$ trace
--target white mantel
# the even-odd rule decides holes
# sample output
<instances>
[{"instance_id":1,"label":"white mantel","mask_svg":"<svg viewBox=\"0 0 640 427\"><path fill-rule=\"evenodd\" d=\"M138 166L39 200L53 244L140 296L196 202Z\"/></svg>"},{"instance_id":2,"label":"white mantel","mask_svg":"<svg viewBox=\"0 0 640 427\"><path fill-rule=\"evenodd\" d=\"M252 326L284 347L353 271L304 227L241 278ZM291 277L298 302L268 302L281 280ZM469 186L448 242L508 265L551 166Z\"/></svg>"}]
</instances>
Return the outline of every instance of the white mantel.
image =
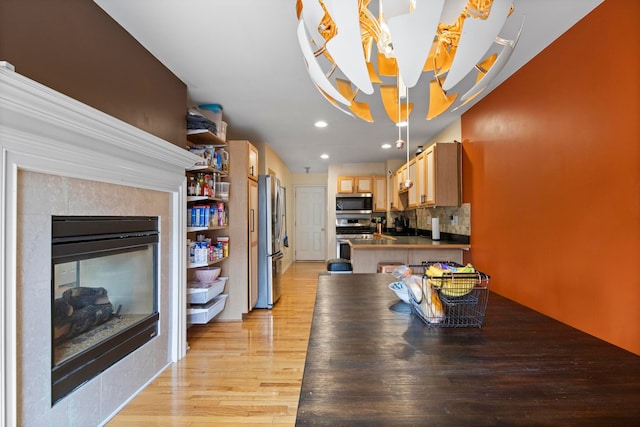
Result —
<instances>
[{"instance_id":1,"label":"white mantel","mask_svg":"<svg viewBox=\"0 0 640 427\"><path fill-rule=\"evenodd\" d=\"M170 294L160 296L170 308L165 329L160 334L170 352L169 363L182 357L186 350L186 325L184 319L186 246L180 243L185 241L185 169L198 162L198 157L174 145L20 75L0 61L0 146L2 153L0 173L0 302L2 313L0 317L0 345L2 352L0 363L0 414L0 426L14 426L20 419L24 404L21 398L19 375L26 345L21 340L18 329L20 325L20 288L19 277L26 276L18 256L25 253L25 248L20 247L23 237L19 225L25 221L19 217L19 207L27 203L20 192L26 182L32 182L32 172L37 177L44 176L51 187L42 187L43 192L56 193L55 183L61 182L67 188L94 182L101 191L115 191L126 197L130 194L144 196L144 190L149 190L152 198L159 193L168 203L164 234L166 252L164 256L165 288ZM44 228L41 235L45 253L50 253L50 236ZM111 407L124 405L135 394L127 396L117 396L118 403L110 402ZM50 194L43 193L42 200L35 203L52 204ZM101 413L98 422L103 424L112 414ZM56 425L68 425L78 421L69 419L58 421ZM88 389L105 392L90 382ZM64 413L72 412L72 403L68 403ZM50 259L38 260L41 265L50 263ZM102 194L101 200L108 200L111 194ZM64 410L57 407L56 420ZM128 187L135 193L123 193ZM106 399L102 394L97 400Z\"/></svg>"}]
</instances>

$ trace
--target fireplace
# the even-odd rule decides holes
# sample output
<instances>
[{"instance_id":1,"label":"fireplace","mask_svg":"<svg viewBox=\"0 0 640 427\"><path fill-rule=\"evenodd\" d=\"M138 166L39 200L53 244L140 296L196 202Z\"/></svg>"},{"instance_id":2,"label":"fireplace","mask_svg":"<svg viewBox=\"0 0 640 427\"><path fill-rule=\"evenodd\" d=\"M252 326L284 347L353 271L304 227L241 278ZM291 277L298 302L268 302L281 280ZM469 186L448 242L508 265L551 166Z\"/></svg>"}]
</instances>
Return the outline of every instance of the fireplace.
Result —
<instances>
[{"instance_id":1,"label":"fireplace","mask_svg":"<svg viewBox=\"0 0 640 427\"><path fill-rule=\"evenodd\" d=\"M158 217L82 216L52 216L52 323L52 368L51 383L53 404L157 335L159 317L157 299L158 274L157 269Z\"/></svg>"},{"instance_id":2,"label":"fireplace","mask_svg":"<svg viewBox=\"0 0 640 427\"><path fill-rule=\"evenodd\" d=\"M0 363L0 410L7 425L50 425L54 419L60 425L102 425L153 379L186 352L186 275L185 216L186 184L184 170L199 161L195 155L39 84L4 67L0 61L0 144L3 160L0 164L0 199L2 223L0 243L0 347L4 351ZM54 376L72 379L57 366L82 357L94 358L83 350L71 350L70 356L54 356L62 344L54 346L52 326L54 301L73 286L74 267L86 272L97 258L59 260L65 284L53 278L52 218L73 217L122 217L145 216L157 222L156 237L157 254L150 256L156 249L125 252L110 257L129 260L146 252L146 264L157 263L150 274L156 282L143 293L153 297L129 299L137 302L146 300L141 320L135 325L150 326L147 333L133 334L144 342L118 361L120 354L111 355L108 369L96 365L94 378L75 380L78 385L64 385L69 391L65 398L52 395ZM128 304L121 302L120 289L95 282L89 283L78 282L81 287L104 288L113 312L124 318ZM108 344L136 341L114 333L113 341ZM58 295L52 292L52 282L60 289ZM95 353L102 354L104 349L98 348Z\"/></svg>"}]
</instances>

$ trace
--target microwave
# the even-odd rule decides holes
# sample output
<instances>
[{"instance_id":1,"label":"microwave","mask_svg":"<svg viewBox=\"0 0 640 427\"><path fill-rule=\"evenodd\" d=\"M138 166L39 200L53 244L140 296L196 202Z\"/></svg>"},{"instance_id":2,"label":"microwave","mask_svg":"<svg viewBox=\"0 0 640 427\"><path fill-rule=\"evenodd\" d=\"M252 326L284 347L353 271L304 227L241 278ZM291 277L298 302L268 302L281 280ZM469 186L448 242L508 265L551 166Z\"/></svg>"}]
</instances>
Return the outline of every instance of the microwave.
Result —
<instances>
[{"instance_id":1,"label":"microwave","mask_svg":"<svg viewBox=\"0 0 640 427\"><path fill-rule=\"evenodd\" d=\"M368 214L372 213L373 207L373 197L371 193L360 193L358 194L340 194L336 195L336 214Z\"/></svg>"}]
</instances>

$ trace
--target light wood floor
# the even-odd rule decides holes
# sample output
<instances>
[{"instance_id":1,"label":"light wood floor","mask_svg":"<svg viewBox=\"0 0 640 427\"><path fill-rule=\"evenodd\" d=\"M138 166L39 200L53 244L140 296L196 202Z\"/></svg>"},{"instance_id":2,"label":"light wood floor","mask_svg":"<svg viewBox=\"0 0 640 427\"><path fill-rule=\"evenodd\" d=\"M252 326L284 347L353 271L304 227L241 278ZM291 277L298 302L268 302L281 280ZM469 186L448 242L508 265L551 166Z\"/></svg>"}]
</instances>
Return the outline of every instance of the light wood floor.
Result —
<instances>
[{"instance_id":1,"label":"light wood floor","mask_svg":"<svg viewBox=\"0 0 640 427\"><path fill-rule=\"evenodd\" d=\"M214 322L208 325L191 327L188 331L189 350L185 358L167 369L108 423L108 427L125 426L186 426L193 427L216 426L293 426L295 422L315 299L318 272L325 271L325 263L293 263L284 275L282 297L272 310L259 309L252 311L244 322Z\"/></svg>"}]
</instances>

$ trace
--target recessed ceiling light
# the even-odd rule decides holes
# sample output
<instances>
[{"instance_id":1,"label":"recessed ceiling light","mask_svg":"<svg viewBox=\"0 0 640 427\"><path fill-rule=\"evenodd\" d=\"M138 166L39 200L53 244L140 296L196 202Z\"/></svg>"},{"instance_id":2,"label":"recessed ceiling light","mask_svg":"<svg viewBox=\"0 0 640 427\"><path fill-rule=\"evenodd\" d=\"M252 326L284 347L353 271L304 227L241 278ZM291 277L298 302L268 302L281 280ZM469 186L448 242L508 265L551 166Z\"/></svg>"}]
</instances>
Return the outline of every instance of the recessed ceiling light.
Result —
<instances>
[{"instance_id":1,"label":"recessed ceiling light","mask_svg":"<svg viewBox=\"0 0 640 427\"><path fill-rule=\"evenodd\" d=\"M321 154L320 158L321 157L323 159L328 159L329 157L329 155L327 154Z\"/></svg>"},{"instance_id":2,"label":"recessed ceiling light","mask_svg":"<svg viewBox=\"0 0 640 427\"><path fill-rule=\"evenodd\" d=\"M328 126L327 122L321 120L316 122L315 122L314 126L319 128L323 128Z\"/></svg>"},{"instance_id":3,"label":"recessed ceiling light","mask_svg":"<svg viewBox=\"0 0 640 427\"><path fill-rule=\"evenodd\" d=\"M387 143L383 143L385 144L382 144L381 148L384 149L389 149L391 148L391 144Z\"/></svg>"},{"instance_id":4,"label":"recessed ceiling light","mask_svg":"<svg viewBox=\"0 0 640 427\"><path fill-rule=\"evenodd\" d=\"M400 127L407 127L408 123L407 121L402 121L395 124L397 125L395 126Z\"/></svg>"}]
</instances>

